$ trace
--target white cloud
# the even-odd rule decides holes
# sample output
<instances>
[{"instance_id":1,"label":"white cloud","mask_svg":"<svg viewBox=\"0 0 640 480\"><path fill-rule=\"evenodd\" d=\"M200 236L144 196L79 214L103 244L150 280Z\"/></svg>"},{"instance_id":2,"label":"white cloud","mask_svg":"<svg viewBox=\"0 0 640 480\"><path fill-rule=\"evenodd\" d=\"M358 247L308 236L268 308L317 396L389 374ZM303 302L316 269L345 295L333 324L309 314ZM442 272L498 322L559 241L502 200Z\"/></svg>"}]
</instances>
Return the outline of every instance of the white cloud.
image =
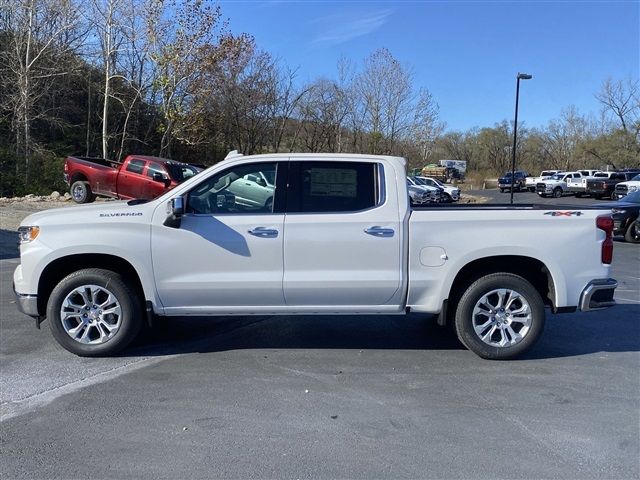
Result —
<instances>
[{"instance_id":1,"label":"white cloud","mask_svg":"<svg viewBox=\"0 0 640 480\"><path fill-rule=\"evenodd\" d=\"M313 43L326 46L333 46L341 44L358 37L367 35L379 29L385 24L392 13L392 10L385 9L371 12L357 18L348 18L344 16L335 15L323 18L313 23L319 23L328 26L327 30L314 39Z\"/></svg>"}]
</instances>

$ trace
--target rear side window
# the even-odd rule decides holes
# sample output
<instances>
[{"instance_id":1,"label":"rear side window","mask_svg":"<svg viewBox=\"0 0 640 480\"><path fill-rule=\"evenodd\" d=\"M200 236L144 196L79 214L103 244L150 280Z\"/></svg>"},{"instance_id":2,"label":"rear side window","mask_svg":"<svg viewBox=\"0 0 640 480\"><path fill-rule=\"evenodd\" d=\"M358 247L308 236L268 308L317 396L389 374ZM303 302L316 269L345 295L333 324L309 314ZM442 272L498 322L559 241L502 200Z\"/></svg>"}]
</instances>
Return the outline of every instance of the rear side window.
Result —
<instances>
[{"instance_id":1,"label":"rear side window","mask_svg":"<svg viewBox=\"0 0 640 480\"><path fill-rule=\"evenodd\" d=\"M142 174L143 171L146 163L146 161L137 159L132 159L128 164L126 168L126 171L138 174Z\"/></svg>"},{"instance_id":2,"label":"rear side window","mask_svg":"<svg viewBox=\"0 0 640 480\"><path fill-rule=\"evenodd\" d=\"M316 213L349 212L364 210L375 206L378 200L377 183L377 164L373 163L327 161L329 162L291 162L291 166L287 207L287 212Z\"/></svg>"}]
</instances>

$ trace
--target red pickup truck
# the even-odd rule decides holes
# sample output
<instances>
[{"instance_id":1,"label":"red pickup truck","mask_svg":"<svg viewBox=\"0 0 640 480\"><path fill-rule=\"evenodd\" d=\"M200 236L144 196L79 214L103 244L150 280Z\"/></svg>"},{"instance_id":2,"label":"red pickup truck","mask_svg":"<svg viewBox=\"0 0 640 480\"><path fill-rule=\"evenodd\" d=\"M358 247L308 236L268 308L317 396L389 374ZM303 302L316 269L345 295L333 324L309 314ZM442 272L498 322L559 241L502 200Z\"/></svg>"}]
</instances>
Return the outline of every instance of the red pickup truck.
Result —
<instances>
[{"instance_id":1,"label":"red pickup truck","mask_svg":"<svg viewBox=\"0 0 640 480\"><path fill-rule=\"evenodd\" d=\"M201 169L188 164L162 158L149 156L130 155L122 162L82 157L66 157L64 165L64 180L70 187L70 193L73 200L77 203L88 203L93 201L96 196L102 196L123 199L152 199L198 173Z\"/></svg>"}]
</instances>

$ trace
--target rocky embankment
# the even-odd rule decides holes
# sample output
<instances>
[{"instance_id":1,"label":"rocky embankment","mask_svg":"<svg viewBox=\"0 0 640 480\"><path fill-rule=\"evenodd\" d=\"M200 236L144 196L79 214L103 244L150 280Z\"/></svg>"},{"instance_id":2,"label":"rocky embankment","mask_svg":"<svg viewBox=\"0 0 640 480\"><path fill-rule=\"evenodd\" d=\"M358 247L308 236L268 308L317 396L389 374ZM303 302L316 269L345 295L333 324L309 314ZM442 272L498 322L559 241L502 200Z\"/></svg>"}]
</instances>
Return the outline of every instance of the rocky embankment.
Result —
<instances>
[{"instance_id":1,"label":"rocky embankment","mask_svg":"<svg viewBox=\"0 0 640 480\"><path fill-rule=\"evenodd\" d=\"M39 211L47 209L75 205L68 192L63 195L55 191L47 196L41 196L30 194L23 197L0 197L0 229L4 231L15 231L23 219L30 214Z\"/></svg>"}]
</instances>

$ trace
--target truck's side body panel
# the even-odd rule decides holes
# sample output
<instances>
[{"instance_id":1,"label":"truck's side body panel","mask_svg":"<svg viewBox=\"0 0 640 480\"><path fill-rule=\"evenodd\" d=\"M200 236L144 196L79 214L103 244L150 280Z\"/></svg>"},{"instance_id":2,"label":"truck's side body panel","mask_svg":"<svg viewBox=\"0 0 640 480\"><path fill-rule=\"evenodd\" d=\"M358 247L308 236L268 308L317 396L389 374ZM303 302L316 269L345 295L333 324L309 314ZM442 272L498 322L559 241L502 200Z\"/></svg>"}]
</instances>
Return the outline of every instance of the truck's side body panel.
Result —
<instances>
[{"instance_id":1,"label":"truck's side body panel","mask_svg":"<svg viewBox=\"0 0 640 480\"><path fill-rule=\"evenodd\" d=\"M605 232L595 229L595 218L603 211L593 210L577 211L568 215L554 215L549 213L556 211L553 207L548 210L536 209L483 210L473 209L421 209L413 211L409 223L409 282L408 305L414 310L430 312L439 311L443 300L447 298L454 280L461 269L472 261L488 257L511 256L527 257L541 261L549 271L553 279L556 307L576 306L582 290L591 279L609 276L600 260L601 246ZM578 253L574 248L578 243L581 247ZM477 221L481 210L483 221ZM554 234L542 233L550 231Z\"/></svg>"}]
</instances>

